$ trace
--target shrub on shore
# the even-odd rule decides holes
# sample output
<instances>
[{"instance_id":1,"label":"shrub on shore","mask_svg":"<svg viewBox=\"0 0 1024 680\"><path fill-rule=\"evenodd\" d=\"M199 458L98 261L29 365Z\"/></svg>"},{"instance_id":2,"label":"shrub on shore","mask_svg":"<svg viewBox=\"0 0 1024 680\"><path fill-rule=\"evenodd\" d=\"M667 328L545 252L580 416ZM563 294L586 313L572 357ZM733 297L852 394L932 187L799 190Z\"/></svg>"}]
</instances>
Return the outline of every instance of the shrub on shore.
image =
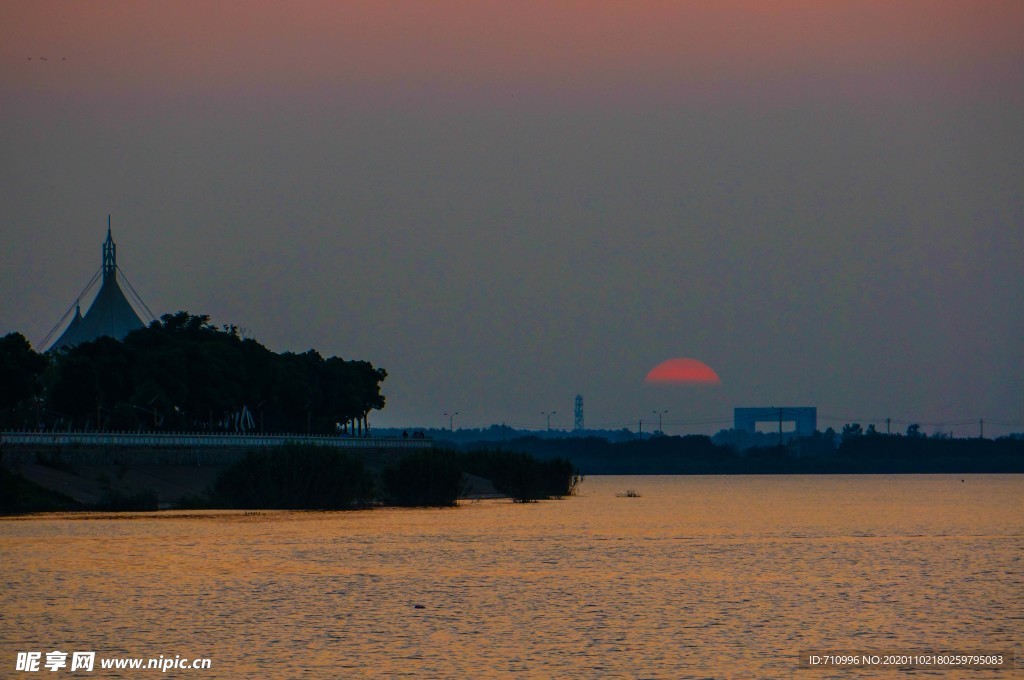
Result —
<instances>
[{"instance_id":1,"label":"shrub on shore","mask_svg":"<svg viewBox=\"0 0 1024 680\"><path fill-rule=\"evenodd\" d=\"M314 509L321 510L349 508L372 501L374 494L373 480L364 468L362 460L346 452L327 447L292 445L269 451L252 451L242 460L229 467L216 481L209 495L210 504L216 507L243 509Z\"/></svg>"},{"instance_id":2,"label":"shrub on shore","mask_svg":"<svg viewBox=\"0 0 1024 680\"><path fill-rule=\"evenodd\" d=\"M570 461L560 458L540 460L528 454L516 452L479 450L465 453L461 456L463 469L467 472L492 480L497 490L510 496L514 501L523 503L572 495L583 478Z\"/></svg>"},{"instance_id":3,"label":"shrub on shore","mask_svg":"<svg viewBox=\"0 0 1024 680\"><path fill-rule=\"evenodd\" d=\"M441 449L432 449L408 454L396 463L385 468L380 477L386 503L410 507L417 506L455 506L465 486L463 472L458 455L453 451Z\"/></svg>"},{"instance_id":4,"label":"shrub on shore","mask_svg":"<svg viewBox=\"0 0 1024 680\"><path fill-rule=\"evenodd\" d=\"M303 446L292 446L272 451L251 452L244 460L229 467L218 479L208 495L208 506L241 509L347 509L380 500L389 505L409 507L435 507L454 506L465 490L465 472L492 480L497 489L518 503L571 495L582 478L565 459L539 460L527 454L502 451L479 451L464 453L446 449L434 449L411 452L382 470L377 481L365 470L361 458L332 448ZM196 508L202 504L202 499L190 498L185 504Z\"/></svg>"},{"instance_id":5,"label":"shrub on shore","mask_svg":"<svg viewBox=\"0 0 1024 680\"><path fill-rule=\"evenodd\" d=\"M207 508L329 510L346 509L381 503L409 507L454 506L467 489L466 472L491 480L498 491L521 503L571 495L582 478L565 459L539 460L526 453L485 450L466 452L438 448L410 452L375 476L365 469L363 457L331 447L293 445L275 449L252 451L244 459L226 468L206 493L180 498L179 507L190 509ZM157 510L159 500L155 491L127 492L108 487L99 503L87 507L38 486L0 466L0 513L64 510L139 511Z\"/></svg>"}]
</instances>

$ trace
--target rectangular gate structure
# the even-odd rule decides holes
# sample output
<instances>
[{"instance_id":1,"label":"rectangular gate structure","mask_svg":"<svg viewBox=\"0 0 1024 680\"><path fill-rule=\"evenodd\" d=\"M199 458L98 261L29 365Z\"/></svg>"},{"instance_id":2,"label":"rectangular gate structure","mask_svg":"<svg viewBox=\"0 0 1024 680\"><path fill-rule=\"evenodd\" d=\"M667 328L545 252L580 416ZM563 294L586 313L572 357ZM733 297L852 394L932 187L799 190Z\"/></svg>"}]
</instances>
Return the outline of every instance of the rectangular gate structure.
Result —
<instances>
[{"instance_id":1,"label":"rectangular gate structure","mask_svg":"<svg viewBox=\"0 0 1024 680\"><path fill-rule=\"evenodd\" d=\"M796 433L800 436L810 436L817 430L817 418L816 407L757 407L755 408L734 408L734 429L752 433L756 433L756 422L794 422Z\"/></svg>"}]
</instances>

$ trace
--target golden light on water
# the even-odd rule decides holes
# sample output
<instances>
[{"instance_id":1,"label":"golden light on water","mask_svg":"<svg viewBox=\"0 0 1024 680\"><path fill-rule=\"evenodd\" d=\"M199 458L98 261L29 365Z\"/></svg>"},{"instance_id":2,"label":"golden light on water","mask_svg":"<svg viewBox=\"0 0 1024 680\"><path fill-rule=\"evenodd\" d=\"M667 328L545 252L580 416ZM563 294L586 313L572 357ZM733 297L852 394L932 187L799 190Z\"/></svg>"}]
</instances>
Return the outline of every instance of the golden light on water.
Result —
<instances>
[{"instance_id":1,"label":"golden light on water","mask_svg":"<svg viewBox=\"0 0 1024 680\"><path fill-rule=\"evenodd\" d=\"M468 502L455 509L339 512L271 512L253 517L234 512L38 516L0 521L7 587L0 592L0 663L9 671L16 651L66 649L141 656L184 654L213 658L211 677L383 677L407 674L416 677L675 677L687 676L792 677L799 649L868 646L878 649L1014 648L1023 637L1020 554L1024 553L1024 479L1015 475L928 476L590 477L577 498L523 505L502 501ZM617 498L624 489L637 489L639 498Z\"/></svg>"}]
</instances>

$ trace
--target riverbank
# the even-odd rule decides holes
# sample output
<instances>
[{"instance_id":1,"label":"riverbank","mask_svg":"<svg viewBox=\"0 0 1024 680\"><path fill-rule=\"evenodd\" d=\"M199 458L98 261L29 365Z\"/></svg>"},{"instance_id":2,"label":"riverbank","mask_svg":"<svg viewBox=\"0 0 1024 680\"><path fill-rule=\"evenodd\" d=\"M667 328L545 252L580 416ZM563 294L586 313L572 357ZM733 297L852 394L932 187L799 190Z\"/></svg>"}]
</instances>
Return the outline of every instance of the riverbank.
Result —
<instances>
[{"instance_id":1,"label":"riverbank","mask_svg":"<svg viewBox=\"0 0 1024 680\"><path fill-rule=\"evenodd\" d=\"M403 450L341 451L299 446L267 450L203 453L162 452L129 450L82 451L26 450L0 452L0 512L30 512L54 510L144 510L186 508L249 508L334 509L372 505L452 505L463 499L505 498L526 501L571 493L571 467L566 463L541 462L523 454L468 454L442 450L410 451Z\"/></svg>"}]
</instances>

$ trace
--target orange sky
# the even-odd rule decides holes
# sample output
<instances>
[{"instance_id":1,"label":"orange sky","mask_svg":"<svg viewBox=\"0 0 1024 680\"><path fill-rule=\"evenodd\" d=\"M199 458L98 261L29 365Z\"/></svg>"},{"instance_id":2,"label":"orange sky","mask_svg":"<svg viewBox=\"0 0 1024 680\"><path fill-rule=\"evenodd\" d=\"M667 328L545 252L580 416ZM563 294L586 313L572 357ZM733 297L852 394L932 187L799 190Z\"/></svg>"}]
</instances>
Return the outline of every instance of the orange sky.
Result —
<instances>
[{"instance_id":1,"label":"orange sky","mask_svg":"<svg viewBox=\"0 0 1024 680\"><path fill-rule=\"evenodd\" d=\"M961 0L637 1L140 1L4 0L0 5L0 214L8 256L0 270L0 333L17 329L37 342L51 329L94 269L109 213L125 267L152 309L185 309L248 328L269 347L364 358L388 369L389 422L426 424L444 410L459 410L466 423L527 422L541 411L570 412L573 395L584 392L594 422L666 409L709 420L741 404L810 404L832 413L939 421L1020 420L1024 324L1020 264L1024 251L1020 191L1024 183L1024 2ZM670 356L698 356L722 375L723 386L695 402L659 403L640 382L649 367Z\"/></svg>"},{"instance_id":2,"label":"orange sky","mask_svg":"<svg viewBox=\"0 0 1024 680\"><path fill-rule=\"evenodd\" d=\"M582 1L552 2L293 2L55 3L7 1L0 10L1 76L9 86L82 90L95 94L158 92L163 96L207 90L279 95L353 88L368 96L418 93L437 97L498 95L503 98L567 95L616 99L647 96L669 101L752 93L759 97L825 89L851 98L907 92L917 94L958 89L972 96L980 80L1015 78L1024 50L1024 3L924 2L823 3L818 1L705 3ZM29 57L48 56L48 74L26 62Z\"/></svg>"}]
</instances>

